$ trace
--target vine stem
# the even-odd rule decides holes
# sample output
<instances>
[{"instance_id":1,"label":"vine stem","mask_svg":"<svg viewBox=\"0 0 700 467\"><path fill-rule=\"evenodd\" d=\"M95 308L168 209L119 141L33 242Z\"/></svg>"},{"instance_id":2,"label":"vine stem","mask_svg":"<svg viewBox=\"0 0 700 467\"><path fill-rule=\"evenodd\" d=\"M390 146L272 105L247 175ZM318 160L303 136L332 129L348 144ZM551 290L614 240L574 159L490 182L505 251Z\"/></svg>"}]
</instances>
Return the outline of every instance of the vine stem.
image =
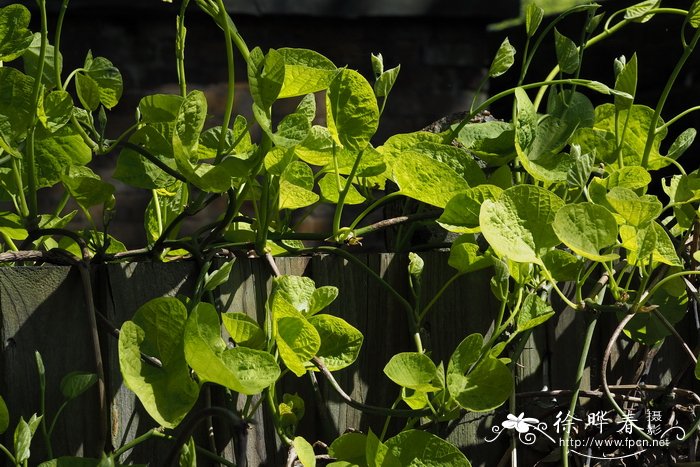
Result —
<instances>
[{"instance_id":1,"label":"vine stem","mask_svg":"<svg viewBox=\"0 0 700 467\"><path fill-rule=\"evenodd\" d=\"M181 97L185 98L187 94L186 73L184 63L185 58L184 54L185 48L186 30L184 22L185 12L189 2L189 0L183 0L181 4L180 11L177 20L177 39L176 58L178 82Z\"/></svg>"},{"instance_id":2,"label":"vine stem","mask_svg":"<svg viewBox=\"0 0 700 467\"><path fill-rule=\"evenodd\" d=\"M103 452L106 443L108 426L108 418L106 398L105 376L99 336L97 325L96 314L89 268L89 264L85 258L78 266L82 282L85 300L88 313L88 319L93 347L93 352L96 366L99 412L99 429L97 441L97 452Z\"/></svg>"},{"instance_id":3,"label":"vine stem","mask_svg":"<svg viewBox=\"0 0 700 467\"><path fill-rule=\"evenodd\" d=\"M587 326L586 332L577 370L576 379L571 399L564 432L562 440L562 463L563 467L569 467L568 452L568 444L570 437L571 427L574 413L578 404L578 399L588 356L598 318L598 314L593 314Z\"/></svg>"},{"instance_id":4,"label":"vine stem","mask_svg":"<svg viewBox=\"0 0 700 467\"><path fill-rule=\"evenodd\" d=\"M217 151L215 159L215 164L219 163L223 156L226 138L233 110L235 93L235 83L234 62L232 38L231 30L228 24L228 14L224 6L223 0L217 0L220 18L225 37L225 41L227 64L227 92L225 107Z\"/></svg>"},{"instance_id":5,"label":"vine stem","mask_svg":"<svg viewBox=\"0 0 700 467\"><path fill-rule=\"evenodd\" d=\"M336 206L333 221L333 229L334 235L338 235L340 228L340 224L345 200L349 192L352 187L352 183L364 153L364 149L358 153L351 170L345 182L345 185L340 193L339 192L338 202ZM337 159L334 155L334 159L336 166L336 175L339 179L339 175L337 165Z\"/></svg>"},{"instance_id":6,"label":"vine stem","mask_svg":"<svg viewBox=\"0 0 700 467\"><path fill-rule=\"evenodd\" d=\"M607 381L607 367L609 362L613 347L619 336L625 327L636 314L627 314L620 322L612 334L605 349L601 365L601 386L605 394L608 401L614 409L616 413L622 417L627 417L627 415L615 400ZM635 424L633 420L627 419L625 421L629 424L636 433L644 439L651 442L652 438L643 430Z\"/></svg>"},{"instance_id":7,"label":"vine stem","mask_svg":"<svg viewBox=\"0 0 700 467\"><path fill-rule=\"evenodd\" d=\"M360 402L355 400L345 392L329 370L318 357L313 357L312 362L329 382L338 395L350 406L364 413L397 417L408 418L427 416L433 413L428 409L417 410L409 409L391 409L369 405Z\"/></svg>"},{"instance_id":8,"label":"vine stem","mask_svg":"<svg viewBox=\"0 0 700 467\"><path fill-rule=\"evenodd\" d=\"M34 106L31 125L28 131L26 146L26 154L27 158L26 165L27 174L28 202L28 226L33 229L37 227L37 179L34 142L36 127L38 119L38 109L40 94L42 90L42 81L44 70L45 60L48 43L48 31L46 5L46 0L37 0L41 19L41 40L38 65L36 74L34 77L34 84L32 92L32 102Z\"/></svg>"}]
</instances>

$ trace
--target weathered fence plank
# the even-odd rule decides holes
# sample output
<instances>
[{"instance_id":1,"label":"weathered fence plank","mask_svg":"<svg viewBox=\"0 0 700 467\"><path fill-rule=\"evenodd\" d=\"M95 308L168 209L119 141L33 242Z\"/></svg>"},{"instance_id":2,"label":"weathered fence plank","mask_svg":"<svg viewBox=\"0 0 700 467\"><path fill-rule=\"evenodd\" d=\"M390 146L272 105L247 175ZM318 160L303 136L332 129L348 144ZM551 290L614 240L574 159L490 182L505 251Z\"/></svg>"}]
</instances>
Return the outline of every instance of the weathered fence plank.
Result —
<instances>
[{"instance_id":1,"label":"weathered fence plank","mask_svg":"<svg viewBox=\"0 0 700 467\"><path fill-rule=\"evenodd\" d=\"M40 410L39 381L34 351L41 352L46 371L46 410L52 420L63 400L59 387L61 379L71 371L95 372L95 360L79 271L66 267L44 266L35 268L31 267L0 268L0 300L2 347L0 393L7 403L11 417L10 428L4 438L11 441L12 434L20 416L27 420ZM57 424L53 437L54 455L97 455L93 452L99 431L97 417L88 417L88 413L98 414L98 403L96 392L92 391L69 404ZM41 435L37 434L31 450L39 456L47 456Z\"/></svg>"},{"instance_id":2,"label":"weathered fence plank","mask_svg":"<svg viewBox=\"0 0 700 467\"><path fill-rule=\"evenodd\" d=\"M0 392L10 406L13 428L20 414L26 418L39 409L38 391L34 349L41 351L47 368L47 410L53 414L60 402L59 380L71 370L94 371L94 359L82 287L78 272L66 267L34 268L0 268L0 300L2 348ZM397 352L414 351L405 307L362 266L330 255L276 260L281 273L307 275L316 281L317 286L332 285L340 289L340 297L325 311L345 319L366 337L358 360L350 367L334 374L339 383L356 401L389 408L399 395L399 388L383 374L384 365ZM191 293L197 273L195 262L115 264L99 267L93 272L97 309L118 329L144 302L159 296ZM489 288L489 272L464 275L448 287L426 318L420 337L434 360L446 363L460 341L473 332L488 336L499 306ZM556 316L532 333L514 370L519 392L572 388L586 324L585 314L555 306ZM382 431L386 418L370 416L346 405L320 374L316 374L319 390L315 394L309 377L298 378L288 373L277 386L278 395L298 392L306 402L306 414L298 433L310 440L329 442L348 429ZM568 396L517 399L491 414L469 414L442 433L467 453L474 466L495 466L507 450L509 441L504 435L495 443L483 442L510 411L538 417L568 408ZM118 363L117 340L110 336L108 326L101 326L111 418L109 440L112 446L120 446L155 426L134 395L123 387ZM263 260L238 260L216 298L222 311L243 312L263 323L266 303L273 276ZM97 455L89 450L97 436L97 398L94 389L69 406L54 435L55 454ZM283 465L288 454L277 438L265 403L251 423L246 451L249 465ZM408 286L406 255L358 255L358 261L388 282L412 307L415 303ZM664 385L688 365L678 342L671 337L661 346L646 383ZM627 381L637 372L645 351L622 336L616 344L608 373L610 384ZM420 253L425 262L420 306L424 306L455 272L447 266L448 252ZM611 313L600 317L582 387L597 389L600 383L601 359L608 338L619 319ZM172 443L152 439L123 457L122 461L161 464ZM214 419L216 442L221 455L232 460L236 453L229 426ZM519 446L518 456L525 465L543 456ZM216 387L210 393L215 403L230 397ZM394 419L389 425L389 435L403 426L403 421ZM678 326L687 338L693 334L689 316L687 325ZM43 457L41 437L37 436L32 450ZM240 395L233 403L242 409L247 399ZM593 397L586 408L595 407L599 400Z\"/></svg>"}]
</instances>

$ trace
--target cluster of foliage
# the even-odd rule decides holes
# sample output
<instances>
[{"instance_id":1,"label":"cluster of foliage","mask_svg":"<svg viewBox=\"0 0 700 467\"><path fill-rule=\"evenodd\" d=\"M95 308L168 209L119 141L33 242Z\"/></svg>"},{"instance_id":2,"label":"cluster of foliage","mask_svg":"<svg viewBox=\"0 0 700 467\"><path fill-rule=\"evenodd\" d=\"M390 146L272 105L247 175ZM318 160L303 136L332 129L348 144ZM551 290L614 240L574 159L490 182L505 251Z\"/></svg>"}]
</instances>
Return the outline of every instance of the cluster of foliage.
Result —
<instances>
[{"instance_id":1,"label":"cluster of foliage","mask_svg":"<svg viewBox=\"0 0 700 467\"><path fill-rule=\"evenodd\" d=\"M327 311L340 292L333 286L317 287L309 278L278 275L272 256L327 252L357 262L352 253L364 236L401 222L433 220L456 237L448 261L457 273L435 297L420 297L423 259L411 252L408 273L413 297L406 298L373 274L404 308L416 351L396 354L383 368L409 409L371 407L352 401L361 410L410 419L398 435L346 433L328 447L335 465L471 465L457 447L420 427L444 424L471 412L488 412L506 403L515 391L511 370L532 330L556 314L557 300L588 317L589 326L579 362L579 384L599 314L616 312L627 337L651 346L671 334L697 292L686 286L685 276L696 274L688 241L697 223L700 174L686 172L676 161L694 141L696 131L688 129L663 151L667 129L696 106L665 122L661 117L668 95L700 38L700 0L686 10L663 8L660 1L646 1L605 17L596 4L576 6L542 28L543 10L531 4L526 11L526 42L517 86L472 106L469 116L442 133L418 132L394 135L378 146L371 143L400 68L385 69L381 55L372 56L375 83L309 49L248 49L220 0L196 0L196 5L223 31L230 88L221 125L209 128L206 95L187 86L184 56L188 0L182 2L177 21L177 65L180 94L155 94L140 99L134 125L114 140L105 138L107 111L117 105L124 86L119 71L108 59L87 54L84 65L64 76L60 51L61 26L68 1L63 1L53 41L50 45L45 0L38 0L42 31L29 32L30 11L19 3L0 9L0 61L11 66L0 66L0 192L14 210L0 213L3 260L59 260L80 265L145 257L164 260L187 256L197 259L201 271L192 297L159 298L144 304L119 332L119 360L124 381L163 430L175 429L190 414L203 389L213 385L248 398L244 409L224 408L241 420L248 420L264 401L281 439L292 447L303 466L315 465L315 454L309 442L295 432L305 404L298 396L276 393L276 383L288 372L298 377L315 370L327 377L355 362L364 339L360 330ZM659 13L682 16L682 55L654 109L635 102L638 57L616 59L611 85L579 76L584 51L630 24L646 22ZM501 305L489 335L466 335L447 363L435 362L421 340L421 328L443 291L458 278L475 271L491 273L491 291ZM267 259L276 277L260 323L243 313L219 309L213 295L228 279L234 260L214 268L216 253L249 249ZM87 167L93 156L118 153L114 178L152 194L144 219L148 246L130 251L108 233L115 205L114 186ZM32 434L42 425L50 453L50 432L42 414L16 426L14 453L2 448L15 465L27 465ZM296 233L293 212L312 212L321 202L334 205L332 231L318 234ZM408 198L438 209L364 226L367 216L390 201ZM254 120L234 114L234 52L245 58ZM557 66L542 82L526 81L528 68L543 39L554 37ZM188 235L180 235L181 222L220 198L227 204L223 216ZM470 119L495 102L512 97L513 120L472 123ZM515 64L515 49L505 39L484 78L501 76ZM53 213L38 213L37 196L47 187L61 187L64 194ZM554 27L573 13L585 18L578 44ZM666 201L648 192L653 170L674 166L678 173L662 181ZM295 110L274 123L271 109L279 99L300 98ZM77 211L64 212L71 198L93 226L77 232L68 228ZM345 205L360 205L364 208L348 226L341 223ZM90 375L79 375L79 387L63 391L70 400L94 381ZM181 465L193 465L195 446L190 442L182 448ZM99 465L114 465L131 444L106 455ZM0 429L7 430L9 417L3 402L0 412ZM610 101L594 107L587 93L596 93ZM614 409L623 414L606 385L603 389ZM254 124L263 131L259 142L249 136ZM317 93L325 93L325 109L316 109ZM575 386L570 411L577 407L579 386ZM563 282L573 283L573 294L562 291ZM562 448L562 463L569 461L566 441ZM322 246L306 247L304 240L322 241ZM326 126L313 123L324 114ZM96 382L105 384L98 368Z\"/></svg>"}]
</instances>

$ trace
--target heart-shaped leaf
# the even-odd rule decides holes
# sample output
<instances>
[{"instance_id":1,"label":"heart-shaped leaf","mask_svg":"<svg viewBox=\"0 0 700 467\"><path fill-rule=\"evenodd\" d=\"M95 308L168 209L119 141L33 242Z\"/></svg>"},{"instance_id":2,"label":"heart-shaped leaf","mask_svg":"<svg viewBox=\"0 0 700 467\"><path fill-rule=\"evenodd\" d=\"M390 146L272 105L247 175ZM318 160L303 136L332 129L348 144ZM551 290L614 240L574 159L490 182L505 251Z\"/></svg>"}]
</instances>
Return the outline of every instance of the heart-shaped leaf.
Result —
<instances>
[{"instance_id":1,"label":"heart-shaped leaf","mask_svg":"<svg viewBox=\"0 0 700 467\"><path fill-rule=\"evenodd\" d=\"M199 386L190 376L190 371L185 359L183 336L188 313L185 307L178 299L166 297L151 300L138 309L132 320L124 323L119 336L119 359L121 372L126 386L134 392L150 415L160 424L169 428L177 426L193 406L199 395ZM160 367L145 362L141 357L142 353L160 361Z\"/></svg>"}]
</instances>

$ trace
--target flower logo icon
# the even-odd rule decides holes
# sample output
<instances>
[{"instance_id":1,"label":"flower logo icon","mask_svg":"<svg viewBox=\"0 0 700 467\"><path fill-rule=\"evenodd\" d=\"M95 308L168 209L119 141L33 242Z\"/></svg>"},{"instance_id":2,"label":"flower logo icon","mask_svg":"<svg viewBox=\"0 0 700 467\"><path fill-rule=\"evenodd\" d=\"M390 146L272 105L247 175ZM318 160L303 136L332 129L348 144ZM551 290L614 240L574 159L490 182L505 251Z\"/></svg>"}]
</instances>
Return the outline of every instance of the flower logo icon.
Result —
<instances>
[{"instance_id":1,"label":"flower logo icon","mask_svg":"<svg viewBox=\"0 0 700 467\"><path fill-rule=\"evenodd\" d=\"M523 412L516 416L512 414L508 414L506 419L501 424L503 428L510 430L515 429L519 433L528 433L531 427L536 428L539 421L538 419L530 417L525 417Z\"/></svg>"}]
</instances>

